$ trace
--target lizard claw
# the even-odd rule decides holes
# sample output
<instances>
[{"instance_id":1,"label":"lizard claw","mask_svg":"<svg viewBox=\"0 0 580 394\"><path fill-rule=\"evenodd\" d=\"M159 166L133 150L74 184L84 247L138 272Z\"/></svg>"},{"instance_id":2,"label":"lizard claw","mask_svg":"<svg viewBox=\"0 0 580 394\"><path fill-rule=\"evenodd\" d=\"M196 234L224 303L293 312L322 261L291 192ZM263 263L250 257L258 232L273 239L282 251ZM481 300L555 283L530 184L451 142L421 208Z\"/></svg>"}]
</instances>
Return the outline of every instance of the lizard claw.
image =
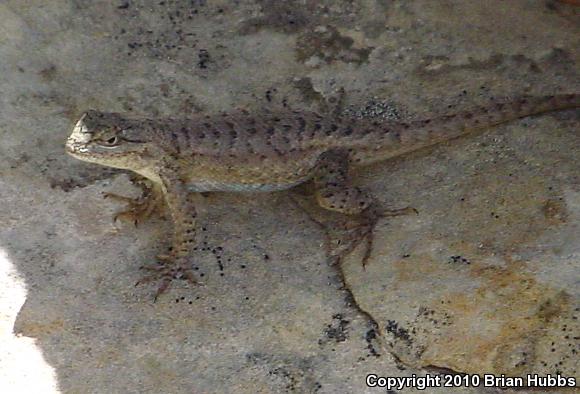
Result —
<instances>
[{"instance_id":1,"label":"lizard claw","mask_svg":"<svg viewBox=\"0 0 580 394\"><path fill-rule=\"evenodd\" d=\"M383 209L374 205L372 205L360 214L358 220L353 221L345 224L344 229L347 233L337 244L338 248L330 253L334 262L340 262L342 258L352 252L356 247L362 243L364 247L363 255L361 261L362 269L366 269L373 250L374 232L376 226L379 220L386 217L392 217L413 214L417 215L418 211L412 207L407 207L399 209Z\"/></svg>"},{"instance_id":2,"label":"lizard claw","mask_svg":"<svg viewBox=\"0 0 580 394\"><path fill-rule=\"evenodd\" d=\"M356 241L356 245L364 240L365 246L364 253L361 262L363 269L366 269L367 264L372 254L374 238L374 231L379 218L402 216L410 214L418 215L419 214L418 210L412 207L408 207L397 209L380 209L376 207L371 207L364 217L366 222L362 224L358 237L360 238Z\"/></svg>"},{"instance_id":3,"label":"lizard claw","mask_svg":"<svg viewBox=\"0 0 580 394\"><path fill-rule=\"evenodd\" d=\"M154 296L154 298L153 302L156 302L159 296L165 292L168 288L171 282L171 278L163 278Z\"/></svg>"},{"instance_id":4,"label":"lizard claw","mask_svg":"<svg viewBox=\"0 0 580 394\"><path fill-rule=\"evenodd\" d=\"M136 227L142 222L151 216L160 209L160 201L151 194L147 194L143 197L139 198L131 198L111 193L106 192L102 194L104 199L110 199L127 204L127 209L116 212L113 217L113 222L115 223L119 220L130 222Z\"/></svg>"}]
</instances>

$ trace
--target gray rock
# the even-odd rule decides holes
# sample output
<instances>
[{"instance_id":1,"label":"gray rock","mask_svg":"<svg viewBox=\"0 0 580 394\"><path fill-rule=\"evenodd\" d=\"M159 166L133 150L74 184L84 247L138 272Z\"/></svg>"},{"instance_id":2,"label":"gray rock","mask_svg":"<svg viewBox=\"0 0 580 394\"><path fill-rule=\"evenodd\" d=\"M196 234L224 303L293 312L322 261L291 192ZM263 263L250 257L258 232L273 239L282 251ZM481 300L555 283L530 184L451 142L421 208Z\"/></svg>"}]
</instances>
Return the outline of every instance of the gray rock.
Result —
<instances>
[{"instance_id":1,"label":"gray rock","mask_svg":"<svg viewBox=\"0 0 580 394\"><path fill-rule=\"evenodd\" d=\"M360 172L359 184L371 190L388 207L414 206L420 214L380 221L370 262L363 270L359 248L343 262L344 284L336 266L329 266L323 231L287 193L256 195L214 194L200 200L200 247L193 259L206 286L193 288L179 282L155 304L150 286L133 287L142 274L138 268L165 250L169 227L161 217L135 228L110 223L118 204L101 198L101 192L136 193L125 173L76 161L64 154L63 145L74 119L87 107L156 116L222 111L241 106L250 109L279 105L320 110L341 86L347 91L347 114L385 118L416 118L484 103L489 97L579 91L577 37L573 6L554 1L404 2L267 1L241 2L116 1L112 2L6 0L0 4L0 216L0 261L4 266L0 352L0 387L3 392L50 392L51 378L62 392L268 393L272 392L337 393L381 391L364 385L368 373L386 377L434 374L444 371L516 375L557 373L578 379L577 363L580 179L578 120L575 111L525 119ZM45 364L22 363L32 346L23 337L34 338ZM10 319L16 309L23 282L27 296L14 324ZM496 392L494 388L463 388L457 392ZM340 219L322 213L324 224ZM27 385L42 382L38 390Z\"/></svg>"}]
</instances>

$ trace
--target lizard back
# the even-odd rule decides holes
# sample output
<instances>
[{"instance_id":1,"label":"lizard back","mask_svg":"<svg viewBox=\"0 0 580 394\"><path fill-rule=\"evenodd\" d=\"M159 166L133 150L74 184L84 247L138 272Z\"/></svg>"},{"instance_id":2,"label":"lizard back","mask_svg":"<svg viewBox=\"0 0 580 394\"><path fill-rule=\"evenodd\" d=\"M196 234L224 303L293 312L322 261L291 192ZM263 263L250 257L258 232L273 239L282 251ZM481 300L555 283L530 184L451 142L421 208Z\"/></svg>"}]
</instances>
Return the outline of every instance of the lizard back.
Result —
<instances>
[{"instance_id":1,"label":"lizard back","mask_svg":"<svg viewBox=\"0 0 580 394\"><path fill-rule=\"evenodd\" d=\"M296 154L303 155L309 152L315 154L329 149L338 148L350 150L351 163L361 165L395 156L519 118L545 112L580 107L580 94L541 96L543 97L524 96L508 102L499 101L470 110L429 119L407 122L391 122L343 117L323 116L314 112L285 110L269 112L250 113L246 111L237 111L216 115L211 115L183 121L178 131L172 133L176 146L181 147L180 154L186 154L187 149L193 154L228 156L232 158L286 158L291 161Z\"/></svg>"}]
</instances>

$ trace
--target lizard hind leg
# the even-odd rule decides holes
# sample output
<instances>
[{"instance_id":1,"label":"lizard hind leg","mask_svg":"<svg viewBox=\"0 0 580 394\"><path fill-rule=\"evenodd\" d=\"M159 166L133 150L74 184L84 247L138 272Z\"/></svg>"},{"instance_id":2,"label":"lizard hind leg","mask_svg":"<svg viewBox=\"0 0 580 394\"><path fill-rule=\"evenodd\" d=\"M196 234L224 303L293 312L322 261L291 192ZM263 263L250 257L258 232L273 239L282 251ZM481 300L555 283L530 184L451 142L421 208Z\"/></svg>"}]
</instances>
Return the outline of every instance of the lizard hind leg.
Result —
<instances>
[{"instance_id":1,"label":"lizard hind leg","mask_svg":"<svg viewBox=\"0 0 580 394\"><path fill-rule=\"evenodd\" d=\"M339 252L335 254L338 261L357 247L360 243L364 242L365 248L361 264L365 267L372 252L374 229L379 219L384 217L404 215L417 211L412 208L407 208L392 210L381 209L370 194L351 184L348 172L348 153L343 151L328 151L321 155L316 170L314 178L315 194L319 205L323 208L356 217L355 224L350 223L345 226L345 230L349 231L347 238L342 244Z\"/></svg>"},{"instance_id":2,"label":"lizard hind leg","mask_svg":"<svg viewBox=\"0 0 580 394\"><path fill-rule=\"evenodd\" d=\"M369 207L373 201L372 196L359 188L351 185L348 173L348 157L346 152L340 151L329 151L322 154L318 162L314 178L315 193L318 204L322 207L326 209L352 215L360 213Z\"/></svg>"},{"instance_id":3,"label":"lizard hind leg","mask_svg":"<svg viewBox=\"0 0 580 394\"><path fill-rule=\"evenodd\" d=\"M322 154L319 159L313 180L317 202L322 208L352 216L356 216L356 224L348 223L343 227L347 232L346 239L339 239L336 243L337 249L331 252L337 262L357 247L361 242L365 241L365 248L363 266L370 256L372 247L372 233L378 219L374 214L374 210L368 210L373 205L373 199L370 194L351 184L348 172L348 153L343 151L329 151ZM330 237L328 230L326 235Z\"/></svg>"}]
</instances>

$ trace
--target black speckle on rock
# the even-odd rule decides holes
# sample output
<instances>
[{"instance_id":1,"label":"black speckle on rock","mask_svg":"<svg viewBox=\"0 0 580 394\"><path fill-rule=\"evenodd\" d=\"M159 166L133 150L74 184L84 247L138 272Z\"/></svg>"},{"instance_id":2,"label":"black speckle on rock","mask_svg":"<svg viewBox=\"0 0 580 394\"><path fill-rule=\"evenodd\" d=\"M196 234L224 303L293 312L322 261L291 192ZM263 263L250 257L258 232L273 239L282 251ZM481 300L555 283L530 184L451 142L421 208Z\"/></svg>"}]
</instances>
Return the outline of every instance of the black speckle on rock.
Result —
<instances>
[{"instance_id":1,"label":"black speckle on rock","mask_svg":"<svg viewBox=\"0 0 580 394\"><path fill-rule=\"evenodd\" d=\"M388 320L387 325L385 329L388 333L392 334L394 338L400 340L404 341L408 346L412 345L413 341L410 334L408 330L401 327L399 325L395 320Z\"/></svg>"},{"instance_id":2,"label":"black speckle on rock","mask_svg":"<svg viewBox=\"0 0 580 394\"><path fill-rule=\"evenodd\" d=\"M351 322L343 318L343 314L336 314L332 316L333 321L325 327L324 333L325 339L319 340L319 344L323 345L330 340L336 343L345 342L348 338L348 327Z\"/></svg>"},{"instance_id":3,"label":"black speckle on rock","mask_svg":"<svg viewBox=\"0 0 580 394\"><path fill-rule=\"evenodd\" d=\"M455 256L450 256L448 263L458 263L468 265L472 264L471 263L469 260L459 255L453 255Z\"/></svg>"},{"instance_id":4,"label":"black speckle on rock","mask_svg":"<svg viewBox=\"0 0 580 394\"><path fill-rule=\"evenodd\" d=\"M211 58L208 51L205 49L200 49L198 53L198 67L201 69L206 69L208 68L208 64L211 62Z\"/></svg>"},{"instance_id":5,"label":"black speckle on rock","mask_svg":"<svg viewBox=\"0 0 580 394\"><path fill-rule=\"evenodd\" d=\"M377 333L375 329L373 329L375 328L368 330L365 335L365 340L367 343L367 348L369 352L369 356L370 355L377 358L381 356L381 355L376 349L373 343L374 340L377 339Z\"/></svg>"}]
</instances>

